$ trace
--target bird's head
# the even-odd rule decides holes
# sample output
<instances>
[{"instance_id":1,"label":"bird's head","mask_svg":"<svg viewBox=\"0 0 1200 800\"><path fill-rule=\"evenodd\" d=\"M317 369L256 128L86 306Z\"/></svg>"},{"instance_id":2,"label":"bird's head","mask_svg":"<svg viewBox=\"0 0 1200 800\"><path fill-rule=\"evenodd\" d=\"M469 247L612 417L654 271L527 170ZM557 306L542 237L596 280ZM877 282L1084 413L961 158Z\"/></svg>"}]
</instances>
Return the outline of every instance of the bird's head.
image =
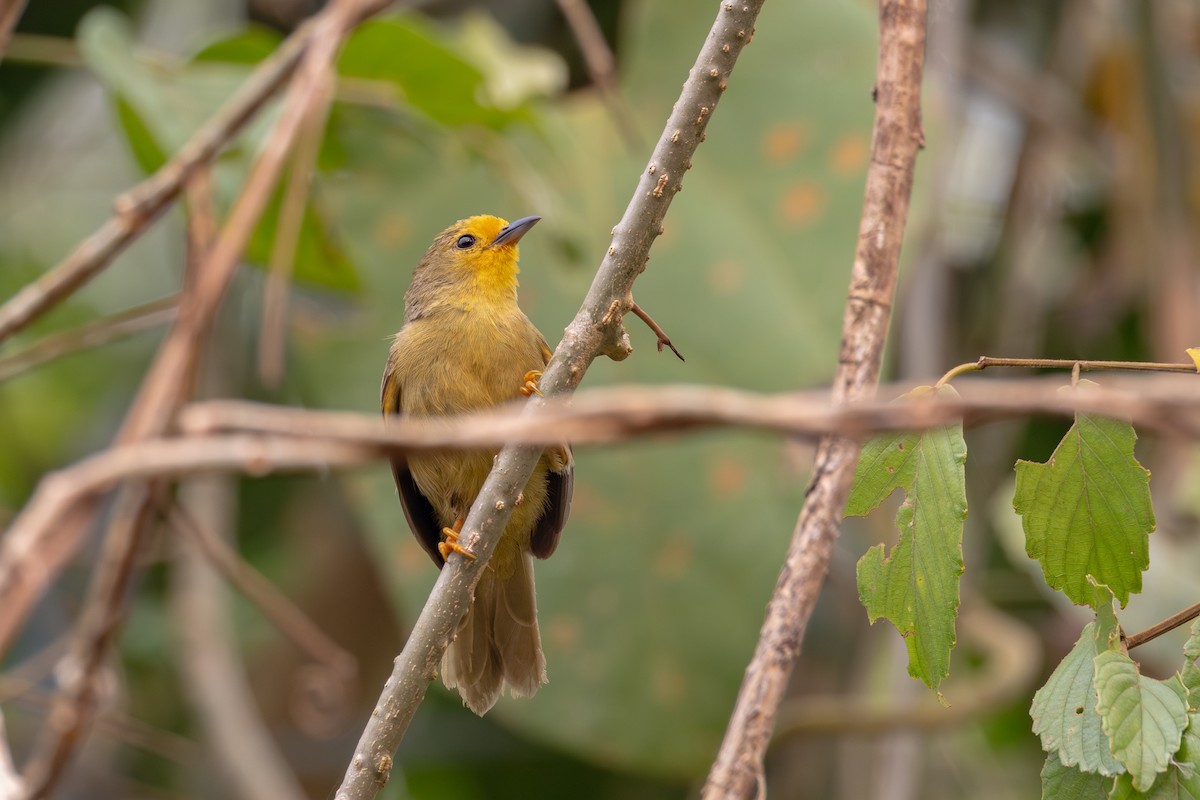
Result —
<instances>
[{"instance_id":1,"label":"bird's head","mask_svg":"<svg viewBox=\"0 0 1200 800\"><path fill-rule=\"evenodd\" d=\"M488 302L501 302L515 300L518 274L519 241L541 218L537 216L527 216L510 223L503 219L489 215L478 215L461 220L448 227L437 236L417 266L409 292L411 301L434 300L421 295L454 293L453 301L467 307Z\"/></svg>"}]
</instances>

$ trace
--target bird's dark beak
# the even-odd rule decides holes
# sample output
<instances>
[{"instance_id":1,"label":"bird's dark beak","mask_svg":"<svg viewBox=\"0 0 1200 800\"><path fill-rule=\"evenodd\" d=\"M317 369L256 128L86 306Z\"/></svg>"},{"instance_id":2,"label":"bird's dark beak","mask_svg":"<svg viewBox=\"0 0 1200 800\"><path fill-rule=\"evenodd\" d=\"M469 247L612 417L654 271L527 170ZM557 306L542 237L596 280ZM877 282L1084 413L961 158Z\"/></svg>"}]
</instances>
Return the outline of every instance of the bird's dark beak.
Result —
<instances>
[{"instance_id":1,"label":"bird's dark beak","mask_svg":"<svg viewBox=\"0 0 1200 800\"><path fill-rule=\"evenodd\" d=\"M542 218L538 216L526 216L512 222L502 228L493 241L491 246L497 246L507 244L515 244Z\"/></svg>"}]
</instances>

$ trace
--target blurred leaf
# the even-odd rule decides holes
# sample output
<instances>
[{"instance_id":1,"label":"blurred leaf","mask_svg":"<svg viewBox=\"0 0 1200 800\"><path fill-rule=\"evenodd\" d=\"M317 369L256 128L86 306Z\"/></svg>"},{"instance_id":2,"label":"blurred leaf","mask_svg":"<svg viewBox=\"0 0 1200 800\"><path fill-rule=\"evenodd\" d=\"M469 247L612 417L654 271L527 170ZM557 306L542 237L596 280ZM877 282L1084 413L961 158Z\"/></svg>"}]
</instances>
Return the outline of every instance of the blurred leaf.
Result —
<instances>
[{"instance_id":1,"label":"blurred leaf","mask_svg":"<svg viewBox=\"0 0 1200 800\"><path fill-rule=\"evenodd\" d=\"M1124 607L1131 593L1141 590L1141 573L1149 565L1148 535L1156 527L1149 489L1149 473L1134 457L1135 432L1127 422L1081 413L1046 464L1018 460L1013 506L1022 517L1029 556L1041 562L1047 583L1078 604L1096 607L1108 601L1108 592L1096 587L1088 578L1106 586ZM1081 380L1080 389L1094 384Z\"/></svg>"},{"instance_id":2,"label":"blurred leaf","mask_svg":"<svg viewBox=\"0 0 1200 800\"><path fill-rule=\"evenodd\" d=\"M1047 756L1041 775L1042 779L1042 800L1096 800L1106 796L1112 783L1111 779L1095 773L1084 772L1075 767L1066 767L1055 752L1051 752Z\"/></svg>"},{"instance_id":3,"label":"blurred leaf","mask_svg":"<svg viewBox=\"0 0 1200 800\"><path fill-rule=\"evenodd\" d=\"M1190 635L1184 646L1185 663L1180 673L1181 681L1188 690L1189 694L1189 706L1195 708L1200 707L1200 666L1196 663L1200 656L1200 619L1196 619L1191 626Z\"/></svg>"},{"instance_id":4,"label":"blurred leaf","mask_svg":"<svg viewBox=\"0 0 1200 800\"><path fill-rule=\"evenodd\" d=\"M208 44L193 56L193 61L198 62L210 61L252 65L259 63L271 55L283 40L282 36L272 29L253 25L232 36Z\"/></svg>"},{"instance_id":5,"label":"blurred leaf","mask_svg":"<svg viewBox=\"0 0 1200 800\"><path fill-rule=\"evenodd\" d=\"M1044 686L1035 693L1030 710L1034 733L1040 737L1043 750L1060 759L1066 767L1076 767L1085 772L1111 776L1125 771L1125 767L1112 755L1108 738L1104 731L1101 719L1096 711L1097 697L1094 682L1094 661L1097 655L1095 633L1097 624L1089 623L1083 630L1076 644L1058 665Z\"/></svg>"},{"instance_id":6,"label":"blurred leaf","mask_svg":"<svg viewBox=\"0 0 1200 800\"><path fill-rule=\"evenodd\" d=\"M904 636L909 655L909 673L935 689L949 672L950 653L955 643L955 620L959 603L959 577L963 572L961 541L967 511L964 467L966 451L961 422L937 428L884 436L871 440L862 449L847 514L866 513L898 488L907 493L895 519L901 538L887 557L882 544L873 547L858 561L858 592L872 622L885 616ZM943 397L957 397L957 392L947 385L939 390L924 386L909 394L910 398L936 391Z\"/></svg>"},{"instance_id":7,"label":"blurred leaf","mask_svg":"<svg viewBox=\"0 0 1200 800\"><path fill-rule=\"evenodd\" d=\"M1188 723L1187 705L1178 692L1165 683L1141 676L1135 662L1122 652L1106 651L1096 656L1094 682L1098 700L1096 709L1112 747L1113 754L1128 769L1133 787L1145 792L1154 781L1156 774L1164 772L1181 744L1182 734Z\"/></svg>"},{"instance_id":8,"label":"blurred leaf","mask_svg":"<svg viewBox=\"0 0 1200 800\"><path fill-rule=\"evenodd\" d=\"M387 19L368 21L356 29L348 39L339 57L337 67L339 74L348 77L387 81L398 87L410 105L441 125L460 126L472 124L498 128L525 117L523 113L505 111L480 102L487 85L482 71L441 40L436 32L413 16L399 16Z\"/></svg>"},{"instance_id":9,"label":"blurred leaf","mask_svg":"<svg viewBox=\"0 0 1200 800\"><path fill-rule=\"evenodd\" d=\"M1186 352L1196 366L1197 370L1200 371L1200 348L1187 348Z\"/></svg>"},{"instance_id":10,"label":"blurred leaf","mask_svg":"<svg viewBox=\"0 0 1200 800\"><path fill-rule=\"evenodd\" d=\"M249 73L244 67L218 63L210 56L222 54L248 60L260 54L269 41L264 34L251 32L206 49L210 59L188 66L154 63L138 58L132 29L125 18L112 9L101 7L90 12L81 22L78 37L83 58L116 101L118 117L138 165L148 173L160 167L234 92ZM341 249L325 218L309 197L292 274L298 282L336 291L354 291L359 286L354 268ZM228 209L250 169L252 154L265 135L274 114L263 114L252 123L238 145L216 162L215 183L219 207ZM282 188L257 225L246 259L258 265L267 264L274 236Z\"/></svg>"},{"instance_id":11,"label":"blurred leaf","mask_svg":"<svg viewBox=\"0 0 1200 800\"><path fill-rule=\"evenodd\" d=\"M495 107L513 110L533 98L551 96L566 89L569 75L566 65L559 57L550 51L515 44L490 14L479 12L467 12L461 19L457 30L452 36L459 50L477 66L485 77L487 98Z\"/></svg>"},{"instance_id":12,"label":"blurred leaf","mask_svg":"<svg viewBox=\"0 0 1200 800\"><path fill-rule=\"evenodd\" d=\"M1184 734L1182 744L1166 771L1158 776L1148 790L1141 792L1134 788L1132 776L1128 773L1118 777L1108 800L1200 800L1200 733L1200 714L1189 715L1188 727Z\"/></svg>"}]
</instances>

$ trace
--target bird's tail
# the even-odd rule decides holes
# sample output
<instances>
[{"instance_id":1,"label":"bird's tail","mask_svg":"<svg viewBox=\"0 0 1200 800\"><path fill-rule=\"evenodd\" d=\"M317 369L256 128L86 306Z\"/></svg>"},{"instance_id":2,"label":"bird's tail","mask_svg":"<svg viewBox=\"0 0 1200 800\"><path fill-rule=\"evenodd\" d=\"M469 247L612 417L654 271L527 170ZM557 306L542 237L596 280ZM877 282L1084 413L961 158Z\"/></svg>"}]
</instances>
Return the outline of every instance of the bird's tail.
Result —
<instances>
[{"instance_id":1,"label":"bird's tail","mask_svg":"<svg viewBox=\"0 0 1200 800\"><path fill-rule=\"evenodd\" d=\"M531 697L547 679L537 620L532 556L526 551L517 557L511 575L499 577L493 569L485 569L476 587L474 600L442 662L443 681L447 687L457 689L466 706L479 715L486 713L495 703L506 684L514 697Z\"/></svg>"}]
</instances>

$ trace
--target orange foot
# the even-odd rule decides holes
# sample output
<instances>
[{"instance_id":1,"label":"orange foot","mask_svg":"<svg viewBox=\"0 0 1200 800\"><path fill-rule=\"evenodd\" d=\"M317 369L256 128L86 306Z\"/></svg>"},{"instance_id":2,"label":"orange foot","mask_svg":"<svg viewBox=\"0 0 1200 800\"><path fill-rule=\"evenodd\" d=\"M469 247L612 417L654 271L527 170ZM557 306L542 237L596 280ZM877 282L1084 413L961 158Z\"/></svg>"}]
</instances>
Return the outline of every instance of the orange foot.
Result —
<instances>
[{"instance_id":1,"label":"orange foot","mask_svg":"<svg viewBox=\"0 0 1200 800\"><path fill-rule=\"evenodd\" d=\"M477 557L459 543L461 530L465 520L462 518L458 518L453 527L444 527L442 533L446 540L438 544L438 551L444 560L449 558L450 553L454 552L473 560Z\"/></svg>"},{"instance_id":2,"label":"orange foot","mask_svg":"<svg viewBox=\"0 0 1200 800\"><path fill-rule=\"evenodd\" d=\"M533 394L537 394L542 397L542 393L537 386L542 376L542 371L532 370L526 373L523 377L523 384L519 391L524 397L529 397Z\"/></svg>"}]
</instances>

